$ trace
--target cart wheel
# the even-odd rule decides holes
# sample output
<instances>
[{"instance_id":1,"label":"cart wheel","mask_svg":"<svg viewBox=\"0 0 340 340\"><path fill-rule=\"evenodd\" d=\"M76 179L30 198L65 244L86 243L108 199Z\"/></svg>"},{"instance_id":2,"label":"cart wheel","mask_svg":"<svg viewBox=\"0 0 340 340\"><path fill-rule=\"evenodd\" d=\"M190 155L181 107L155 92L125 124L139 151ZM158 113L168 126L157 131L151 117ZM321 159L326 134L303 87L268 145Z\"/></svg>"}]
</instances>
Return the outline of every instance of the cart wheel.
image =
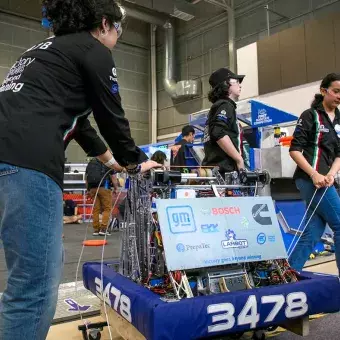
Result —
<instances>
[{"instance_id":1,"label":"cart wheel","mask_svg":"<svg viewBox=\"0 0 340 340\"><path fill-rule=\"evenodd\" d=\"M100 340L101 338L101 332L99 330L95 329L93 331L92 329L89 333L89 340Z\"/></svg>"},{"instance_id":2,"label":"cart wheel","mask_svg":"<svg viewBox=\"0 0 340 340\"><path fill-rule=\"evenodd\" d=\"M265 340L266 336L264 331L260 330L259 331L255 331L253 334L252 340Z\"/></svg>"},{"instance_id":3,"label":"cart wheel","mask_svg":"<svg viewBox=\"0 0 340 340\"><path fill-rule=\"evenodd\" d=\"M273 326L269 327L266 329L268 332L272 332L276 331L279 327L280 326Z\"/></svg>"}]
</instances>

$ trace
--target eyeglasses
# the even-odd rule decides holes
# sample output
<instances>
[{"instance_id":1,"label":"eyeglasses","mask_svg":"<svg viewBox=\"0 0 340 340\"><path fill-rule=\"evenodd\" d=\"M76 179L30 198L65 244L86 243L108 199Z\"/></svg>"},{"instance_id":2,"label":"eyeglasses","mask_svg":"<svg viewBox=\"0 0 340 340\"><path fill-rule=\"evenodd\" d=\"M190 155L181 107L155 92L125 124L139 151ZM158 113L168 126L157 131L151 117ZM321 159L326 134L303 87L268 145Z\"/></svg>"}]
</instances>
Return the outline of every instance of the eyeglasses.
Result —
<instances>
[{"instance_id":1,"label":"eyeglasses","mask_svg":"<svg viewBox=\"0 0 340 340\"><path fill-rule=\"evenodd\" d=\"M118 39L119 38L120 38L123 32L122 24L120 23L114 23L114 26L117 32Z\"/></svg>"},{"instance_id":2,"label":"eyeglasses","mask_svg":"<svg viewBox=\"0 0 340 340\"><path fill-rule=\"evenodd\" d=\"M230 79L229 82L230 85L235 85L240 84L239 80L237 79Z\"/></svg>"}]
</instances>

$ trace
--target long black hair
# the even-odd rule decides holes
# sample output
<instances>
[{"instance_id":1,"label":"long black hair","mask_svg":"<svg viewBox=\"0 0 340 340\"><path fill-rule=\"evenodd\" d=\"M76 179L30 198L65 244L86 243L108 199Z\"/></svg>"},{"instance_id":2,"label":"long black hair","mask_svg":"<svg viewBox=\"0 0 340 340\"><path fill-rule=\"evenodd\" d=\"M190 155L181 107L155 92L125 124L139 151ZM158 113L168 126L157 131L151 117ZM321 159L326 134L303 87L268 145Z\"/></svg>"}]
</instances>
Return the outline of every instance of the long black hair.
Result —
<instances>
[{"instance_id":1,"label":"long black hair","mask_svg":"<svg viewBox=\"0 0 340 340\"><path fill-rule=\"evenodd\" d=\"M212 89L210 91L208 94L208 98L211 103L215 103L217 101L221 99L225 99L229 97L229 92L230 84L226 81L221 83Z\"/></svg>"},{"instance_id":2,"label":"long black hair","mask_svg":"<svg viewBox=\"0 0 340 340\"><path fill-rule=\"evenodd\" d=\"M43 16L51 22L51 26L53 33L57 36L84 31L91 31L102 26L102 18L106 18L111 27L116 22L120 22L124 19L122 8L117 1L111 0L42 0L43 9Z\"/></svg>"},{"instance_id":3,"label":"long black hair","mask_svg":"<svg viewBox=\"0 0 340 340\"><path fill-rule=\"evenodd\" d=\"M322 81L320 87L320 89L328 89L334 81L340 81L340 74L336 73L329 73ZM312 108L317 108L323 101L323 95L319 93L320 94L315 94L314 100L313 101L311 105Z\"/></svg>"}]
</instances>

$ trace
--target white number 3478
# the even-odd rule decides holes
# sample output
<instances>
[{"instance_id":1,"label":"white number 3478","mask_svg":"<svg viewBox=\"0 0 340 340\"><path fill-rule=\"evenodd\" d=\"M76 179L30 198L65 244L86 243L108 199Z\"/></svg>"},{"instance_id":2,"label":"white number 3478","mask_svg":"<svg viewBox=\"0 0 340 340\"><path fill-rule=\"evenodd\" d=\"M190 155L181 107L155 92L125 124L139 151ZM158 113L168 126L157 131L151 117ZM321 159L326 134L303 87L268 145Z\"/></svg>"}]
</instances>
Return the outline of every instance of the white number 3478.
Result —
<instances>
[{"instance_id":1,"label":"white number 3478","mask_svg":"<svg viewBox=\"0 0 340 340\"><path fill-rule=\"evenodd\" d=\"M208 326L208 333L219 332L229 330L235 327L235 323L237 326L250 325L251 330L255 328L260 320L260 315L257 310L257 301L255 295L250 295L242 310L238 316L235 315L235 308L233 304L229 303L214 304L207 307L207 313L212 314L212 325ZM305 293L301 292L288 294L286 300L283 295L262 296L261 300L261 304L274 304L270 312L264 321L266 323L273 322L286 303L285 314L286 318L294 318L302 316L306 314L308 310L307 297Z\"/></svg>"}]
</instances>

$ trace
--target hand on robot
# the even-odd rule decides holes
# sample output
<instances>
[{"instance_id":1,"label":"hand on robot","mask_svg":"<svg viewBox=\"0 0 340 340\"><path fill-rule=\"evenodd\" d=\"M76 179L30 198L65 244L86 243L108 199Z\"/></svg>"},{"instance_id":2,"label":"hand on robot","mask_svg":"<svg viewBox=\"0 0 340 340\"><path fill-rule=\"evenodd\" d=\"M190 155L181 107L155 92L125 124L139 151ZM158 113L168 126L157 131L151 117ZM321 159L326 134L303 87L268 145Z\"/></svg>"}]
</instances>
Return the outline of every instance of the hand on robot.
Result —
<instances>
[{"instance_id":1,"label":"hand on robot","mask_svg":"<svg viewBox=\"0 0 340 340\"><path fill-rule=\"evenodd\" d=\"M239 170L244 170L245 168L244 161L242 157L237 161L236 160L236 165L238 170L241 171Z\"/></svg>"},{"instance_id":2,"label":"hand on robot","mask_svg":"<svg viewBox=\"0 0 340 340\"><path fill-rule=\"evenodd\" d=\"M141 173L144 173L154 168L163 168L163 165L151 160L149 160L141 164Z\"/></svg>"}]
</instances>

